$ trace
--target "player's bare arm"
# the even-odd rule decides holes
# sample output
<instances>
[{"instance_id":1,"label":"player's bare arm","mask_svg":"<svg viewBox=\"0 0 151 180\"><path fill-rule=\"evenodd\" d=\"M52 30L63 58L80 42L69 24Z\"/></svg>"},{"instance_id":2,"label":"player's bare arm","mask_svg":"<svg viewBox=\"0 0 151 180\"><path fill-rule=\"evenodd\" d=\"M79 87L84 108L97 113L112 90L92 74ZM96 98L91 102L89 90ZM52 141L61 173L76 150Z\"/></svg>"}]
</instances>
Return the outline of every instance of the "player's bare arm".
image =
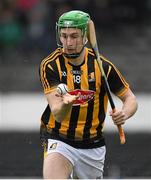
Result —
<instances>
[{"instance_id":1,"label":"player's bare arm","mask_svg":"<svg viewBox=\"0 0 151 180\"><path fill-rule=\"evenodd\" d=\"M129 88L126 93L123 96L119 97L122 101L123 103L122 109L116 109L115 112L111 111L110 114L112 117L114 124L118 125L120 124L124 124L127 119L128 119L136 112L138 104L137 106L136 96L135 98L135 96Z\"/></svg>"},{"instance_id":2,"label":"player's bare arm","mask_svg":"<svg viewBox=\"0 0 151 180\"><path fill-rule=\"evenodd\" d=\"M69 112L71 109L73 103L78 97L79 96L71 95L67 93L63 95L58 94L58 93L56 90L46 95L47 99L48 102L52 113L53 113L54 117L57 122L62 122L65 117Z\"/></svg>"}]
</instances>

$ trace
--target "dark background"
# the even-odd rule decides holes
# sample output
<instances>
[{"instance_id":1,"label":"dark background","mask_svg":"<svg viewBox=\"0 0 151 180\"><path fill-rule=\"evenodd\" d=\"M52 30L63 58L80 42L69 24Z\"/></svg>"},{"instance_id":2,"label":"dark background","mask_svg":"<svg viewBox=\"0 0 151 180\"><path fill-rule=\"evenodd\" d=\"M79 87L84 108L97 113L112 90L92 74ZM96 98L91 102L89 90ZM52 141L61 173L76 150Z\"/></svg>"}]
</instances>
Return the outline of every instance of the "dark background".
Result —
<instances>
[{"instance_id":1,"label":"dark background","mask_svg":"<svg viewBox=\"0 0 151 180\"><path fill-rule=\"evenodd\" d=\"M78 0L74 1L70 0L1 0L0 3L0 95L6 95L12 93L42 93L42 89L39 81L38 70L40 61L52 51L56 48L55 33L55 24L58 17L64 12L74 9L83 10L89 13L94 21L96 26L100 52L112 61L117 66L128 81L133 91L137 94L150 94L151 88L150 78L151 66L150 53L151 45L151 0L145 0ZM104 174L106 178L151 178L151 156L150 158L151 147L150 142L151 134L146 132L140 133L134 133L126 132L127 144L120 146L117 133L106 132L107 154ZM4 131L0 132L0 178L42 178L42 150L40 144L38 131L29 132L9 131Z\"/></svg>"}]
</instances>

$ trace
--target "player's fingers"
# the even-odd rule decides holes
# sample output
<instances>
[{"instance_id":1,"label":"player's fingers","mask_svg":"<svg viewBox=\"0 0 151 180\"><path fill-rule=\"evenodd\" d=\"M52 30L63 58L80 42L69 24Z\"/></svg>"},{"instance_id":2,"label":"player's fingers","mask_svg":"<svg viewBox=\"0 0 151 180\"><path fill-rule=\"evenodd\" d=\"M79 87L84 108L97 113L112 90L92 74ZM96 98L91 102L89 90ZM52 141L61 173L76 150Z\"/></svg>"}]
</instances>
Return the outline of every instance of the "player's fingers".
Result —
<instances>
[{"instance_id":1,"label":"player's fingers","mask_svg":"<svg viewBox=\"0 0 151 180\"><path fill-rule=\"evenodd\" d=\"M67 97L64 97L63 100L64 104L72 104L78 97L74 95L72 95L68 96L64 95L65 96Z\"/></svg>"},{"instance_id":2,"label":"player's fingers","mask_svg":"<svg viewBox=\"0 0 151 180\"><path fill-rule=\"evenodd\" d=\"M124 118L123 120L121 119L119 120L113 121L115 125L123 125L125 122Z\"/></svg>"},{"instance_id":3,"label":"player's fingers","mask_svg":"<svg viewBox=\"0 0 151 180\"><path fill-rule=\"evenodd\" d=\"M77 96L76 94L76 99L78 99L80 97L81 93L82 92L78 92Z\"/></svg>"},{"instance_id":4,"label":"player's fingers","mask_svg":"<svg viewBox=\"0 0 151 180\"><path fill-rule=\"evenodd\" d=\"M125 116L121 116L117 118L112 118L115 125L118 125L126 123L125 122Z\"/></svg>"},{"instance_id":5,"label":"player's fingers","mask_svg":"<svg viewBox=\"0 0 151 180\"><path fill-rule=\"evenodd\" d=\"M114 120L118 119L123 118L125 117L125 113L122 111L114 111L116 112L110 111L110 117L111 115Z\"/></svg>"},{"instance_id":6,"label":"player's fingers","mask_svg":"<svg viewBox=\"0 0 151 180\"><path fill-rule=\"evenodd\" d=\"M116 112L112 113L114 112L111 113L112 119L115 125L121 125L125 123L125 118L126 120L125 115L126 114L122 111L118 111Z\"/></svg>"},{"instance_id":7,"label":"player's fingers","mask_svg":"<svg viewBox=\"0 0 151 180\"><path fill-rule=\"evenodd\" d=\"M109 110L109 115L115 117L119 115L121 113L117 110L113 111L112 109L110 112Z\"/></svg>"},{"instance_id":8,"label":"player's fingers","mask_svg":"<svg viewBox=\"0 0 151 180\"><path fill-rule=\"evenodd\" d=\"M112 116L113 119L119 121L117 120L124 119L125 118L125 114L122 113L114 116Z\"/></svg>"}]
</instances>

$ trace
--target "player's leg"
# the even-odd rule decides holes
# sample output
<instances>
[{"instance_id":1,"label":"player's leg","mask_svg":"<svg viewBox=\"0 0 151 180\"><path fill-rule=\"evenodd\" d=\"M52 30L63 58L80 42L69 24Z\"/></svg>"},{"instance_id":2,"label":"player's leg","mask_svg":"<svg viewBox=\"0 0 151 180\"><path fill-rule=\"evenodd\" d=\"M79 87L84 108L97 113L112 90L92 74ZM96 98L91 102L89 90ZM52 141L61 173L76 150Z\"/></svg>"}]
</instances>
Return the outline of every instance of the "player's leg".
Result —
<instances>
[{"instance_id":1,"label":"player's leg","mask_svg":"<svg viewBox=\"0 0 151 180\"><path fill-rule=\"evenodd\" d=\"M60 141L52 139L47 139L49 140L45 142L44 155L43 172L43 177L46 179L55 179L53 178L61 179L65 179L69 178L70 175L73 169L74 163L74 159L72 155L72 150L68 150L68 146L69 148L70 146ZM71 148L73 149L72 146Z\"/></svg>"},{"instance_id":2,"label":"player's leg","mask_svg":"<svg viewBox=\"0 0 151 180\"><path fill-rule=\"evenodd\" d=\"M69 178L70 175L72 171L72 165L70 161L65 157L61 154L57 152L54 152L50 154L45 157L43 167L43 175L44 179L65 179Z\"/></svg>"}]
</instances>

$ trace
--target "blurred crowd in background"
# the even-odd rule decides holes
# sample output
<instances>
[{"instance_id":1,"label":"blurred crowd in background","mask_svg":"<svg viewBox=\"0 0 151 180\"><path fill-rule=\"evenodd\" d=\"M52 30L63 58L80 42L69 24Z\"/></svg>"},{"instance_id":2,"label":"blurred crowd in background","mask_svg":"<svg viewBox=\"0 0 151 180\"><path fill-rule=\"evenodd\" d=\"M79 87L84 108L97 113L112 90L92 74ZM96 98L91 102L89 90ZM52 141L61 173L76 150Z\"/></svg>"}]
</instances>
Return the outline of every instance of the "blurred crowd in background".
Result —
<instances>
[{"instance_id":1,"label":"blurred crowd in background","mask_svg":"<svg viewBox=\"0 0 151 180\"><path fill-rule=\"evenodd\" d=\"M122 53L122 57L129 55L126 51L122 52L123 48L117 55L115 54L118 48L118 46L126 45L130 50L138 48L136 54L141 51L145 54L151 51L146 50L151 43L151 29L151 0L80 0L0 0L0 68L3 66L10 65L10 63L16 64L21 66L36 65L40 62L41 58L47 56L50 52L56 48L55 26L58 18L64 12L75 9L84 11L89 13L93 20L94 20L97 31L97 35L99 42L103 42L103 47L108 48L113 58L114 54L120 66L117 56ZM0 87L3 82L1 89L9 89L5 82L11 77L5 74L6 70L1 68ZM19 78L18 74L12 74L13 79L11 83ZM133 48L131 46L133 42ZM29 79L28 81L33 82Z\"/></svg>"},{"instance_id":2,"label":"blurred crowd in background","mask_svg":"<svg viewBox=\"0 0 151 180\"><path fill-rule=\"evenodd\" d=\"M35 51L48 52L48 50L54 49L55 44L55 25L56 21L61 14L69 10L76 9L84 10L89 13L94 20L98 28L106 28L109 32L114 26L121 25L125 23L132 24L136 24L145 23L149 22L149 17L151 13L151 4L149 0L143 0L145 1L137 0L92 0L53 0L1 0L0 3L0 55L11 52L17 51L29 53Z\"/></svg>"}]
</instances>

